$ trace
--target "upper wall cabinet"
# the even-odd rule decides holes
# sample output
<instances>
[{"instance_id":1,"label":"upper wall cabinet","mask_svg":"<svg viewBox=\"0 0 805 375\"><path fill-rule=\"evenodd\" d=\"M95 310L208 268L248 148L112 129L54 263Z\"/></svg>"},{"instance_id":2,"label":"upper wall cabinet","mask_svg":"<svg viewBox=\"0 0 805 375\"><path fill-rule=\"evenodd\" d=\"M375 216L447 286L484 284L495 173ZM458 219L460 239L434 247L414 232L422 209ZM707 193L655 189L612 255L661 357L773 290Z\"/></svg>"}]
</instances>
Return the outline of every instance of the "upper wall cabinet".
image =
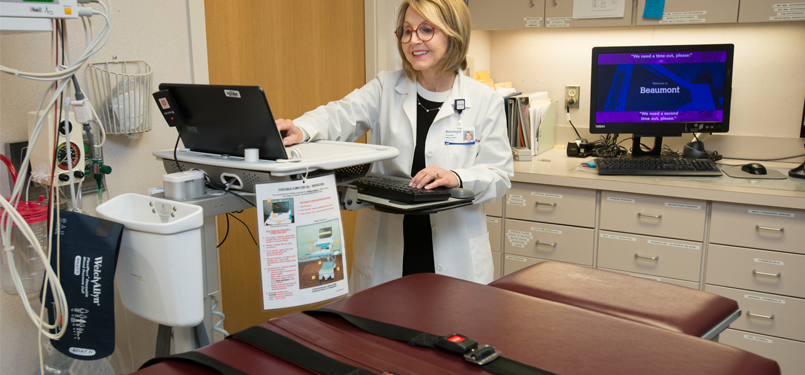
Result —
<instances>
[{"instance_id":1,"label":"upper wall cabinet","mask_svg":"<svg viewBox=\"0 0 805 375\"><path fill-rule=\"evenodd\" d=\"M619 26L631 26L633 8L631 0L624 1L624 9L622 17L610 18L580 18L574 19L574 1L570 0L547 0L545 8L545 27L550 28L577 27L596 27ZM607 11L606 6L612 3L603 1L601 2L595 2L593 6L603 7L597 11ZM592 9L588 10L592 13Z\"/></svg>"},{"instance_id":2,"label":"upper wall cabinet","mask_svg":"<svg viewBox=\"0 0 805 375\"><path fill-rule=\"evenodd\" d=\"M545 0L469 0L468 5L472 19L472 28L478 30L509 29L532 28L542 28L544 23Z\"/></svg>"},{"instance_id":3,"label":"upper wall cabinet","mask_svg":"<svg viewBox=\"0 0 805 375\"><path fill-rule=\"evenodd\" d=\"M779 0L752 0L750 1L744 0L740 2L740 7L738 23L763 22L805 21L805 1L800 1L788 3L784 3Z\"/></svg>"},{"instance_id":4,"label":"upper wall cabinet","mask_svg":"<svg viewBox=\"0 0 805 375\"><path fill-rule=\"evenodd\" d=\"M643 18L643 14L646 4L646 0L638 0L636 19L636 26L673 25L708 24L729 23L736 23L738 19L739 0L666 0L662 19ZM758 0L751 0L751 2L758 2ZM745 0L740 2L743 3L748 2Z\"/></svg>"}]
</instances>

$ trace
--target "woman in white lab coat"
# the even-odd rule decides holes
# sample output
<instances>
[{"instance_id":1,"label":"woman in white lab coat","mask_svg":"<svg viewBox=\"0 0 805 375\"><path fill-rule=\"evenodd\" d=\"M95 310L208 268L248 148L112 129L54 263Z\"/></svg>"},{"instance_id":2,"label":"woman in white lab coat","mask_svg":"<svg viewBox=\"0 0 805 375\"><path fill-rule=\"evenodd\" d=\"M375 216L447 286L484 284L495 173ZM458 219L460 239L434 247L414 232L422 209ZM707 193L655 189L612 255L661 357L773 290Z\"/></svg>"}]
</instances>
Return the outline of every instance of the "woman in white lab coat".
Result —
<instances>
[{"instance_id":1,"label":"woman in white lab coat","mask_svg":"<svg viewBox=\"0 0 805 375\"><path fill-rule=\"evenodd\" d=\"M474 204L429 215L395 215L368 209L359 210L353 247L355 251L350 282L352 291L356 292L412 273L432 272L481 283L493 281L493 263L483 203L491 203L501 198L510 187L513 174L512 156L506 131L503 98L490 88L464 75L471 28L469 12L463 0L404 0L400 7L396 32L399 52L403 58L403 71L381 72L375 79L340 100L318 108L293 121L277 119L278 128L286 132L285 143L289 145L303 141L323 139L353 141L371 130L371 143L392 146L400 150L398 158L374 163L372 172L389 175L411 177L411 185L428 189L440 186L465 188L474 191ZM473 134L474 140L466 141L467 132Z\"/></svg>"}]
</instances>

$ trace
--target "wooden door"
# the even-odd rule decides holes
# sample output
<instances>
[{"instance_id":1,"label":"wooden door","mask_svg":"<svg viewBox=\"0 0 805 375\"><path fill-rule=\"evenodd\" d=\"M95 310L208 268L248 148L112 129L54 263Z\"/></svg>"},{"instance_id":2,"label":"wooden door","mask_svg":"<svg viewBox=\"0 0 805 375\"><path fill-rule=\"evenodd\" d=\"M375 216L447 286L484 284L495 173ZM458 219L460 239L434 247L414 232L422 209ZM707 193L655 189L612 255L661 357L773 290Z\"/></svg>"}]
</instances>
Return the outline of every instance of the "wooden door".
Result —
<instances>
[{"instance_id":1,"label":"wooden door","mask_svg":"<svg viewBox=\"0 0 805 375\"><path fill-rule=\"evenodd\" d=\"M363 0L205 0L205 9L210 84L257 85L263 87L275 118L293 119L318 106L341 98L365 83L364 34ZM231 218L228 239L219 249L222 301L225 317L224 327L231 333L262 323L273 317L318 306L264 311L262 307L261 287L258 249L243 224ZM355 223L355 212L342 211L347 261L351 265L351 246ZM248 225L252 233L256 233L256 210L253 208L234 215ZM225 216L218 216L219 238L223 238L227 225Z\"/></svg>"}]
</instances>

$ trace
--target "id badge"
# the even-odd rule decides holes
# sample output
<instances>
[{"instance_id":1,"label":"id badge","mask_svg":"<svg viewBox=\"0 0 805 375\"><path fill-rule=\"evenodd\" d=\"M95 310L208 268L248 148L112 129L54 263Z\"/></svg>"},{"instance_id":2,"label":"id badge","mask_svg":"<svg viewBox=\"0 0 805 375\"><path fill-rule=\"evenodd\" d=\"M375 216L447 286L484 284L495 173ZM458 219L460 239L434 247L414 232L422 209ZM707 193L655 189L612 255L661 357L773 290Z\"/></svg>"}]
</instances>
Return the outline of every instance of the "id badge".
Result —
<instances>
[{"instance_id":1,"label":"id badge","mask_svg":"<svg viewBox=\"0 0 805 375\"><path fill-rule=\"evenodd\" d=\"M445 137L445 145L472 145L476 143L476 136L474 127L463 127L459 128L446 130Z\"/></svg>"}]
</instances>

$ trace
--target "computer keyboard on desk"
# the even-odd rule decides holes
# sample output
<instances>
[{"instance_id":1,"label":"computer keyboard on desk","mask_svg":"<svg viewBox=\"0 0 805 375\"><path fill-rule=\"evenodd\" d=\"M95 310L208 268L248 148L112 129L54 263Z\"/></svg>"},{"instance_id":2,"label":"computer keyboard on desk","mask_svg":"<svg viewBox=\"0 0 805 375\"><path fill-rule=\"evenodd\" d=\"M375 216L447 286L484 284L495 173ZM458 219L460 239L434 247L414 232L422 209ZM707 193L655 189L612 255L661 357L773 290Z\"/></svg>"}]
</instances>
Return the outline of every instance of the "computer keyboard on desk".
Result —
<instances>
[{"instance_id":1,"label":"computer keyboard on desk","mask_svg":"<svg viewBox=\"0 0 805 375\"><path fill-rule=\"evenodd\" d=\"M596 158L595 162L599 175L648 175L671 176L721 176L722 172L714 162L708 159L678 158L648 158L625 158L621 159L617 158L610 159L600 158Z\"/></svg>"},{"instance_id":2,"label":"computer keyboard on desk","mask_svg":"<svg viewBox=\"0 0 805 375\"><path fill-rule=\"evenodd\" d=\"M441 201L445 201L451 197L451 193L449 189L440 187L429 190L413 188L408 186L410 179L404 178L397 178L386 176L371 175L349 182L358 188L357 192L408 204Z\"/></svg>"}]
</instances>

